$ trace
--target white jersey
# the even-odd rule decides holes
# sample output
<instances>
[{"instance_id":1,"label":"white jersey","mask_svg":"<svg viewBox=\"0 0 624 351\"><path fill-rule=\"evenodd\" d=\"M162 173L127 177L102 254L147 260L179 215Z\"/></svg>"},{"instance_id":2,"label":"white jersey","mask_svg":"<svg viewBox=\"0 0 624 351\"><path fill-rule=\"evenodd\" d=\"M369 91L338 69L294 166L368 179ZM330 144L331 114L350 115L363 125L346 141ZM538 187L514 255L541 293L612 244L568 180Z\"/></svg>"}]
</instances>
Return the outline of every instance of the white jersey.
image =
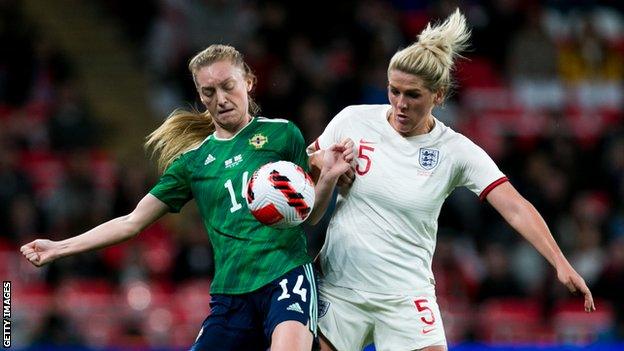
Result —
<instances>
[{"instance_id":1,"label":"white jersey","mask_svg":"<svg viewBox=\"0 0 624 351\"><path fill-rule=\"evenodd\" d=\"M444 201L454 188L464 186L484 198L491 189L507 180L489 156L477 145L437 120L431 133L404 138L386 121L391 105L361 105L345 107L328 125L315 144L316 149L323 149L348 137L356 143L356 178L351 188L339 195L334 213L328 228L326 240L320 255L320 261L325 280L334 285L379 293L397 293L414 294L433 287L434 281L431 267L436 241L438 216Z\"/></svg>"}]
</instances>

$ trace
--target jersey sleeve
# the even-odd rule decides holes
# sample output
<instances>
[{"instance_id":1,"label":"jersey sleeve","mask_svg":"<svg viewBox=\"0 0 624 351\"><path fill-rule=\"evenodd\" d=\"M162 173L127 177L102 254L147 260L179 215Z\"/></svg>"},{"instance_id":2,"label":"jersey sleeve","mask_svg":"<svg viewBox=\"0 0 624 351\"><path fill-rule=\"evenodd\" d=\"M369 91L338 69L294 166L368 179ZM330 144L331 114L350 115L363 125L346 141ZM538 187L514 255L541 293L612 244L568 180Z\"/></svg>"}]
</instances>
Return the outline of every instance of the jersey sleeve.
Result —
<instances>
[{"instance_id":1,"label":"jersey sleeve","mask_svg":"<svg viewBox=\"0 0 624 351\"><path fill-rule=\"evenodd\" d=\"M471 141L465 138L460 145L459 152L455 153L459 156L459 182L458 186L464 186L476 194L483 201L492 189L508 180L488 154L481 148Z\"/></svg>"},{"instance_id":2,"label":"jersey sleeve","mask_svg":"<svg viewBox=\"0 0 624 351\"><path fill-rule=\"evenodd\" d=\"M151 194L169 206L170 212L178 213L184 205L193 197L190 185L190 181L184 157L178 157L167 169L160 178L157 183L150 191Z\"/></svg>"},{"instance_id":3,"label":"jersey sleeve","mask_svg":"<svg viewBox=\"0 0 624 351\"><path fill-rule=\"evenodd\" d=\"M310 154L318 150L325 149L334 144L342 141L344 133L344 128L346 123L348 123L348 119L351 114L351 107L346 107L335 116L329 123L326 127L322 134L316 139L316 141L307 148L307 153Z\"/></svg>"},{"instance_id":4,"label":"jersey sleeve","mask_svg":"<svg viewBox=\"0 0 624 351\"><path fill-rule=\"evenodd\" d=\"M306 152L306 147L304 138L300 130L294 123L290 122L289 125L291 138L289 159L294 163L300 166L305 170L308 171L308 155Z\"/></svg>"}]
</instances>

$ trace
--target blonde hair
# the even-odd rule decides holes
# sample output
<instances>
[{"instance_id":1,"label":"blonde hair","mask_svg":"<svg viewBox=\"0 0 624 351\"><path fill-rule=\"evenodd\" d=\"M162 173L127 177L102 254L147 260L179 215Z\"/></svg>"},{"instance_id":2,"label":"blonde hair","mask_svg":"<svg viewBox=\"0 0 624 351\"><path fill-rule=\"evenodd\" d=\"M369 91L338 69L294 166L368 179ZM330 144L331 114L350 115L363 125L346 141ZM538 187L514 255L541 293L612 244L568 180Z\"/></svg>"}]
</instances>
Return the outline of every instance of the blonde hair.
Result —
<instances>
[{"instance_id":1,"label":"blonde hair","mask_svg":"<svg viewBox=\"0 0 624 351\"><path fill-rule=\"evenodd\" d=\"M441 24L432 27L430 22L420 34L417 42L395 53L390 62L388 69L388 75L392 69L419 76L422 79L426 88L433 92L443 91L447 94L452 86L451 72L454 65L454 60L467 46L467 42L471 34L467 27L464 15L458 9Z\"/></svg>"},{"instance_id":2,"label":"blonde hair","mask_svg":"<svg viewBox=\"0 0 624 351\"><path fill-rule=\"evenodd\" d=\"M168 117L156 130L149 134L145 143L145 147L152 150L152 157L157 158L157 164L159 171L163 172L177 157L183 153L200 145L205 139L209 135L214 132L215 128L211 117L207 111L202 113L196 110L189 111L181 109L175 109Z\"/></svg>"},{"instance_id":3,"label":"blonde hair","mask_svg":"<svg viewBox=\"0 0 624 351\"><path fill-rule=\"evenodd\" d=\"M215 129L212 117L208 111L202 112L194 110L175 109L159 127L147 136L145 144L146 149L151 149L152 157L157 159L158 169L162 172L181 154L200 145ZM196 85L196 74L202 68L210 65L215 62L225 60L242 69L247 79L251 79L255 87L256 77L244 61L241 53L231 46L214 44L196 54L190 61L188 67L193 76L193 80ZM249 113L253 115L259 113L259 108L249 96Z\"/></svg>"}]
</instances>

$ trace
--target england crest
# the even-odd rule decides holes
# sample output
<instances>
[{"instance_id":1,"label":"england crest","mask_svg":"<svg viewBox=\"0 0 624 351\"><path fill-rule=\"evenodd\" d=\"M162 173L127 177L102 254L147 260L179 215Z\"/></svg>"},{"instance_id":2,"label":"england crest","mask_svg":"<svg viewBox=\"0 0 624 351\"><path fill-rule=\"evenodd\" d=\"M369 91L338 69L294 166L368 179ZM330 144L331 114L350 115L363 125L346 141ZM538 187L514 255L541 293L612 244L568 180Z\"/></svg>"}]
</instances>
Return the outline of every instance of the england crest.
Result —
<instances>
[{"instance_id":1,"label":"england crest","mask_svg":"<svg viewBox=\"0 0 624 351\"><path fill-rule=\"evenodd\" d=\"M319 298L318 301L318 318L321 318L325 316L329 308L330 304L330 302Z\"/></svg>"},{"instance_id":2,"label":"england crest","mask_svg":"<svg viewBox=\"0 0 624 351\"><path fill-rule=\"evenodd\" d=\"M431 170L437 166L439 158L439 150L432 149L426 148L420 148L419 153L419 163L423 169L427 170Z\"/></svg>"}]
</instances>

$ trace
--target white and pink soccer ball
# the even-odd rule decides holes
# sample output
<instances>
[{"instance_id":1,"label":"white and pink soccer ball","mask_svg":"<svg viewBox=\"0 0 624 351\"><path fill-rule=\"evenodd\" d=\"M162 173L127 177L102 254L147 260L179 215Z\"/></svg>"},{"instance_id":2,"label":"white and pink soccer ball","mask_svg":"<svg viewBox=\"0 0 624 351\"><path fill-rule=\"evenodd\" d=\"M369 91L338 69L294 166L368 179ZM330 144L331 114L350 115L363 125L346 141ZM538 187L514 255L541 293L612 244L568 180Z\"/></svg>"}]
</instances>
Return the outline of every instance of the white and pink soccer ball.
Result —
<instances>
[{"instance_id":1,"label":"white and pink soccer ball","mask_svg":"<svg viewBox=\"0 0 624 351\"><path fill-rule=\"evenodd\" d=\"M278 228L287 228L299 225L304 222L312 211L315 198L314 183L307 173L299 166L289 161L278 161L263 165L254 173L247 185L247 194L246 198L248 206L253 216L263 224Z\"/></svg>"}]
</instances>

